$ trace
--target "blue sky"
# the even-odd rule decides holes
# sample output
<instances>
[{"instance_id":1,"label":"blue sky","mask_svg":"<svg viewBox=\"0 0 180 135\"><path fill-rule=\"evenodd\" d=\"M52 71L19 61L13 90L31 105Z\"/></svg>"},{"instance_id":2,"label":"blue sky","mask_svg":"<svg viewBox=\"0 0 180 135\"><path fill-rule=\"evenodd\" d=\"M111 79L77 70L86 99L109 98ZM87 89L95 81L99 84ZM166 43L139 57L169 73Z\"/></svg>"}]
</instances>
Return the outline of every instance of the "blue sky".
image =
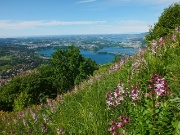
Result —
<instances>
[{"instance_id":1,"label":"blue sky","mask_svg":"<svg viewBox=\"0 0 180 135\"><path fill-rule=\"evenodd\" d=\"M111 34L134 33L138 33L147 32L149 28L149 25L152 25L157 22L159 16L160 16L164 9L174 2L178 2L180 0L0 0L0 37L11 37L28 36L51 35L58 35L81 34Z\"/></svg>"}]
</instances>

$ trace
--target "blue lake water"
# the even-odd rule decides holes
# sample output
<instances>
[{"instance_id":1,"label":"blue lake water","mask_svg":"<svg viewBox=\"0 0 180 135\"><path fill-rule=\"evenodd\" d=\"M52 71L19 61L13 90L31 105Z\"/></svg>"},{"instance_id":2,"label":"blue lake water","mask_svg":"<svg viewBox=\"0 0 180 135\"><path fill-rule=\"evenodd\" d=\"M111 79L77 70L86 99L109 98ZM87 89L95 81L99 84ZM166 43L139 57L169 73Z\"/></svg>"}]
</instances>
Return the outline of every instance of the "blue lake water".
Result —
<instances>
[{"instance_id":1,"label":"blue lake water","mask_svg":"<svg viewBox=\"0 0 180 135\"><path fill-rule=\"evenodd\" d=\"M87 58L91 58L91 59L96 61L96 63L100 64L104 64L110 62L112 62L114 58L114 55L111 55L113 54L122 53L120 54L134 55L134 53L138 53L138 49L128 48L123 48L107 47L109 48L104 48L98 51L99 52L108 52L106 53L100 53L102 54L92 52L90 51L80 50L80 52L83 56ZM43 50L39 51L39 54L43 54L42 55L50 57L52 54L52 53L56 51L55 49L46 49L48 50ZM113 53L111 54L109 54L109 53Z\"/></svg>"}]
</instances>

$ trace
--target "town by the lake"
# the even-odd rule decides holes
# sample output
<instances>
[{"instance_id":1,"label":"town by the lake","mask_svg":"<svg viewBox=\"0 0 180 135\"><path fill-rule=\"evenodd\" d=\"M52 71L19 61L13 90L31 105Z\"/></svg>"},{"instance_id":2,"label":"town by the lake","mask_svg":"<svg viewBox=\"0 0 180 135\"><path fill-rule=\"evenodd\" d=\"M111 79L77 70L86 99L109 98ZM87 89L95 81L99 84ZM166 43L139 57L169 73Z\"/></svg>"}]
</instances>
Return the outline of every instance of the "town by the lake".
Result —
<instances>
[{"instance_id":1,"label":"town by the lake","mask_svg":"<svg viewBox=\"0 0 180 135\"><path fill-rule=\"evenodd\" d=\"M5 85L10 81L13 77L31 72L36 68L42 64L48 64L51 54L58 49L66 49L68 46L73 45L79 48L82 55L90 58L94 60L99 64L104 64L112 61L114 57L117 53L124 55L132 55L138 52L139 48L144 48L145 44L144 37L147 33L140 34L118 34L96 35L75 35L53 36L31 37L5 38L0 38L0 86Z\"/></svg>"}]
</instances>

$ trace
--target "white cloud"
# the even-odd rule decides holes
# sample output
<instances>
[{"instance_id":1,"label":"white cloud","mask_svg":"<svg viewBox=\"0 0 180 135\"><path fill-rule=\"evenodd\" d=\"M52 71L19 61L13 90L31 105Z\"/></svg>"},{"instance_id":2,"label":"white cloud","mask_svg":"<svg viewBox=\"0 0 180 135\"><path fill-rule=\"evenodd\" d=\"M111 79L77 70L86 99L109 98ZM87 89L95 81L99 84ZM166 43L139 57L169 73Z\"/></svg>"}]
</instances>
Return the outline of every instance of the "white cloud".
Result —
<instances>
[{"instance_id":1,"label":"white cloud","mask_svg":"<svg viewBox=\"0 0 180 135\"><path fill-rule=\"evenodd\" d=\"M127 20L107 21L74 21L70 22L60 21L20 21L12 22L14 21L4 21L0 20L0 31L1 29L0 37L12 37L21 36L50 35L55 35L84 34L112 34L133 33L138 33L147 32L149 29L149 25L147 22L140 20ZM53 27L55 26L62 26L60 27Z\"/></svg>"},{"instance_id":2,"label":"white cloud","mask_svg":"<svg viewBox=\"0 0 180 135\"><path fill-rule=\"evenodd\" d=\"M83 0L78 2L76 2L80 4L93 2L98 1L96 0Z\"/></svg>"},{"instance_id":3,"label":"white cloud","mask_svg":"<svg viewBox=\"0 0 180 135\"><path fill-rule=\"evenodd\" d=\"M102 24L106 22L107 21L55 21L57 20L51 21L38 20L36 21L14 21L4 20L0 20L0 29L24 29L37 27L42 26L54 26L69 25L87 25Z\"/></svg>"}]
</instances>

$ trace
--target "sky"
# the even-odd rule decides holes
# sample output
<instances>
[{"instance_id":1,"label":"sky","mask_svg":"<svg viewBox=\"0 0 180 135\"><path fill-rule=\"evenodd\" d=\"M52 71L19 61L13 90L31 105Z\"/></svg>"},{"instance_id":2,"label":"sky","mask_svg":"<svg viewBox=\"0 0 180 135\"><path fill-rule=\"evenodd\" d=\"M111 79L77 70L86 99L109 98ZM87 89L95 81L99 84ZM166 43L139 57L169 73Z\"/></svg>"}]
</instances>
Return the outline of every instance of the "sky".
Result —
<instances>
[{"instance_id":1,"label":"sky","mask_svg":"<svg viewBox=\"0 0 180 135\"><path fill-rule=\"evenodd\" d=\"M149 28L155 24L158 20L158 18L164 10L166 8L175 2L179 2L179 0L0 0L0 38L9 37L34 36L57 35L65 35L88 34L120 34L139 33L148 32Z\"/></svg>"}]
</instances>

